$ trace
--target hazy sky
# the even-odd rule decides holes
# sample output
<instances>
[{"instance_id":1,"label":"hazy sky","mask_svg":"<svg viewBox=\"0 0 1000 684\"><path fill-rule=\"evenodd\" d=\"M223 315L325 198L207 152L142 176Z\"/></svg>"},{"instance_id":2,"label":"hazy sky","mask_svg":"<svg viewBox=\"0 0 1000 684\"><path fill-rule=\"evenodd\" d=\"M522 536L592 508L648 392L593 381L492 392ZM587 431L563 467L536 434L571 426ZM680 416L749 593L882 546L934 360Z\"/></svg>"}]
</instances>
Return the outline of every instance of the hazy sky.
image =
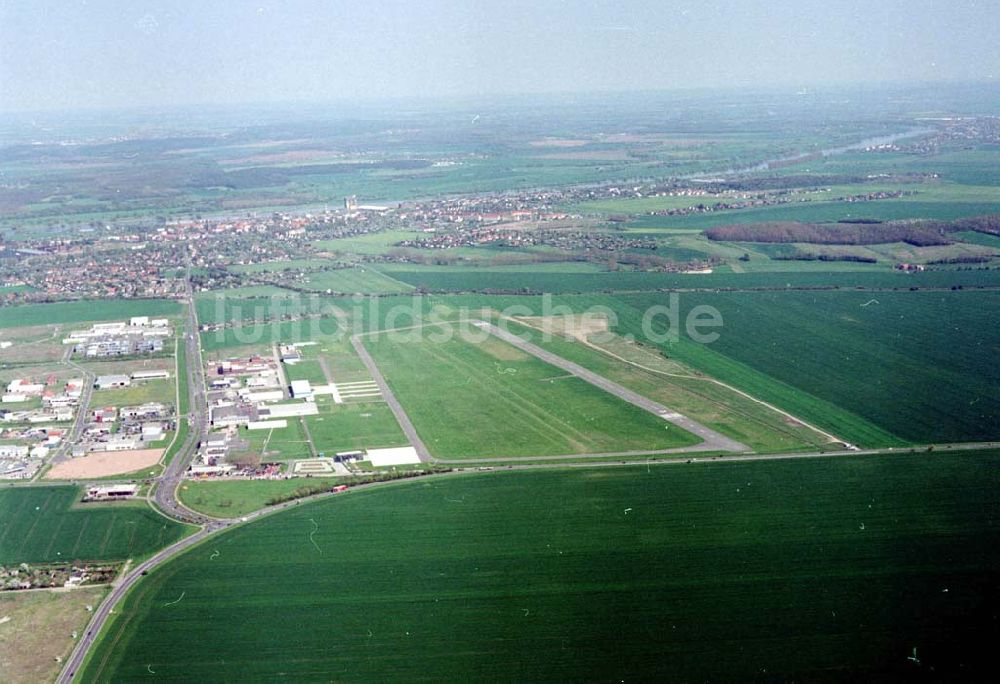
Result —
<instances>
[{"instance_id":1,"label":"hazy sky","mask_svg":"<svg viewBox=\"0 0 1000 684\"><path fill-rule=\"evenodd\" d=\"M188 103L253 102L564 91L635 90L783 84L794 86L850 82L981 80L1000 78L1000 0L645 0L463 0L245 1L237 0L0 0L0 109L11 110Z\"/></svg>"}]
</instances>

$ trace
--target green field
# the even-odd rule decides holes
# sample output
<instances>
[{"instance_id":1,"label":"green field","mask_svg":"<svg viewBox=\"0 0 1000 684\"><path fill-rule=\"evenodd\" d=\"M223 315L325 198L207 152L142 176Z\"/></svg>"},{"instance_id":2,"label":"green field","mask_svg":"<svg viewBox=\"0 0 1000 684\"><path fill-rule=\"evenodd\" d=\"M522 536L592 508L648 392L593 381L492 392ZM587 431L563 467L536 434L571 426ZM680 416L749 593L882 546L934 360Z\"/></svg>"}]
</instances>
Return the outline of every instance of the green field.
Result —
<instances>
[{"instance_id":1,"label":"green field","mask_svg":"<svg viewBox=\"0 0 1000 684\"><path fill-rule=\"evenodd\" d=\"M95 300L91 301L61 302L46 304L32 304L9 307L0 307L0 328L19 327L57 323L72 324L93 321L124 320L133 316L173 316L181 313L181 306L174 300Z\"/></svg>"},{"instance_id":2,"label":"green field","mask_svg":"<svg viewBox=\"0 0 1000 684\"><path fill-rule=\"evenodd\" d=\"M865 219L884 221L912 219L935 219L944 220L998 213L1000 209L1000 202L995 195L992 201L920 201L907 198L857 203L833 202L811 202L682 216L643 216L632 221L628 225L635 228L657 227L702 228L733 224L779 221L826 222Z\"/></svg>"},{"instance_id":3,"label":"green field","mask_svg":"<svg viewBox=\"0 0 1000 684\"><path fill-rule=\"evenodd\" d=\"M801 425L791 422L784 416L712 381L692 368L664 356L656 346L634 344L617 335L593 348L557 335L546 341L538 330L524 327L506 320L507 329L517 334L529 336L534 343L662 404L760 452L772 452L811 448L829 448L833 446L826 437Z\"/></svg>"},{"instance_id":4,"label":"green field","mask_svg":"<svg viewBox=\"0 0 1000 684\"><path fill-rule=\"evenodd\" d=\"M326 484L331 487L337 484L337 478L294 478L286 480L187 480L178 488L178 495L181 502L189 508L214 517L227 518L242 516L265 507L272 497L290 494L300 488Z\"/></svg>"},{"instance_id":5,"label":"green field","mask_svg":"<svg viewBox=\"0 0 1000 684\"><path fill-rule=\"evenodd\" d=\"M334 336L338 330L337 320L331 318L262 323L253 323L200 333L203 350L207 352L243 346L267 346L279 342L297 342L320 339L324 336Z\"/></svg>"},{"instance_id":6,"label":"green field","mask_svg":"<svg viewBox=\"0 0 1000 684\"><path fill-rule=\"evenodd\" d=\"M329 457L338 452L381 447L404 446L408 444L407 440L388 405L382 402L351 402L342 404L319 404L320 415L305 418L307 425L317 451Z\"/></svg>"},{"instance_id":7,"label":"green field","mask_svg":"<svg viewBox=\"0 0 1000 684\"><path fill-rule=\"evenodd\" d=\"M326 384L324 374L321 365L316 359L304 358L295 364L283 364L283 369L287 379L290 382L297 380L307 380L313 385L321 385Z\"/></svg>"},{"instance_id":8,"label":"green field","mask_svg":"<svg viewBox=\"0 0 1000 684\"><path fill-rule=\"evenodd\" d=\"M45 486L41 487L9 487L0 489L0 564L85 560L90 561L110 561L141 557L167 545L183 536L185 527L162 516L143 503L73 505L80 501L80 489L70 486Z\"/></svg>"},{"instance_id":9,"label":"green field","mask_svg":"<svg viewBox=\"0 0 1000 684\"><path fill-rule=\"evenodd\" d=\"M116 407L133 406L149 402L155 402L173 406L177 399L175 381L171 369L171 379L162 379L138 381L125 388L102 390L94 390L92 397L92 407L112 406Z\"/></svg>"},{"instance_id":10,"label":"green field","mask_svg":"<svg viewBox=\"0 0 1000 684\"><path fill-rule=\"evenodd\" d=\"M253 430L241 429L238 434L239 438L247 443L246 452L262 455L262 461L281 461L308 458L312 455L299 418L288 418L286 428ZM240 451L234 448L234 453Z\"/></svg>"},{"instance_id":11,"label":"green field","mask_svg":"<svg viewBox=\"0 0 1000 684\"><path fill-rule=\"evenodd\" d=\"M394 293L410 291L413 287L386 276L371 268L365 267L343 269L313 272L296 284L308 290L348 294L359 293Z\"/></svg>"},{"instance_id":12,"label":"green field","mask_svg":"<svg viewBox=\"0 0 1000 684\"><path fill-rule=\"evenodd\" d=\"M1000 538L993 521L1000 512L997 452L904 455L787 462L723 463L451 476L359 491L299 507L222 535L155 570L130 594L82 673L85 682L147 680L151 668L160 678L253 681L293 680L442 681L780 681L989 680L997 627ZM917 647L923 670L906 659Z\"/></svg>"},{"instance_id":13,"label":"green field","mask_svg":"<svg viewBox=\"0 0 1000 684\"><path fill-rule=\"evenodd\" d=\"M645 291L663 289L776 289L799 288L908 288L912 287L937 288L989 286L1000 286L1000 269L964 271L928 271L910 274L883 268L859 268L853 264L851 269L824 264L818 269L812 261L795 263L796 272L770 273L766 272L738 273L723 271L706 274L688 274L649 272L568 273L519 273L506 271L458 272L418 269L393 272L396 278L431 291L460 292L491 290L514 293L523 292L560 294L611 291ZM775 262L787 269L790 262Z\"/></svg>"},{"instance_id":14,"label":"green field","mask_svg":"<svg viewBox=\"0 0 1000 684\"><path fill-rule=\"evenodd\" d=\"M700 440L667 422L491 336L481 343L469 343L457 337L439 344L429 338L429 330L419 342L393 341L387 335L364 339L365 343L432 454L439 458L529 456L667 449L695 444Z\"/></svg>"},{"instance_id":15,"label":"green field","mask_svg":"<svg viewBox=\"0 0 1000 684\"><path fill-rule=\"evenodd\" d=\"M682 341L667 348L669 354L701 370L830 429L849 441L873 445L892 443L863 425L829 410L829 404L851 413L906 441L931 442L991 440L1000 437L1000 370L994 362L1000 343L1000 328L992 324L1000 313L1000 297L994 292L882 292L696 293L683 300L688 305L715 305L725 320L719 340L707 346ZM665 303L665 295L636 295L621 297L633 310L623 328L640 335L638 319L647 306ZM774 379L769 384L752 371L762 372Z\"/></svg>"}]
</instances>

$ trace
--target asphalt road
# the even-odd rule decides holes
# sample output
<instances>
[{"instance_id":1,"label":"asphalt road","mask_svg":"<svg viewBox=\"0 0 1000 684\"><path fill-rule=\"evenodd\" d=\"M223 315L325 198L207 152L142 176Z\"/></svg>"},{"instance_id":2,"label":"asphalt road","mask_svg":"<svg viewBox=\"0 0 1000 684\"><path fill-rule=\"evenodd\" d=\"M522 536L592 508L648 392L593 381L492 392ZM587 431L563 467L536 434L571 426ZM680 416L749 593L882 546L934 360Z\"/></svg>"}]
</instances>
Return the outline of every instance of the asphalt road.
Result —
<instances>
[{"instance_id":1,"label":"asphalt road","mask_svg":"<svg viewBox=\"0 0 1000 684\"><path fill-rule=\"evenodd\" d=\"M158 480L154 496L157 505L170 516L194 524L209 524L211 519L194 513L182 505L175 496L176 487L180 484L195 452L198 444L203 438L207 425L206 389L200 351L200 341L198 333L198 324L192 289L188 278L187 282L188 314L183 339L186 346L186 366L188 378L189 406L189 431L186 439ZM183 418L178 414L178 421Z\"/></svg>"},{"instance_id":2,"label":"asphalt road","mask_svg":"<svg viewBox=\"0 0 1000 684\"><path fill-rule=\"evenodd\" d=\"M698 451L706 451L749 452L750 448L662 405L589 370L548 351L513 334L485 321L476 321L476 325L514 346L603 390L653 414L702 438L703 442L695 446Z\"/></svg>"},{"instance_id":3,"label":"asphalt road","mask_svg":"<svg viewBox=\"0 0 1000 684\"><path fill-rule=\"evenodd\" d=\"M93 392L93 384L96 376L91 372L75 363L72 359L72 346L64 354L63 362L68 366L80 372L84 383L77 406L75 419L68 435L64 437L56 453L50 461L51 466L70 459L72 451L72 446L77 443L86 421ZM43 472L40 468L36 478Z\"/></svg>"}]
</instances>

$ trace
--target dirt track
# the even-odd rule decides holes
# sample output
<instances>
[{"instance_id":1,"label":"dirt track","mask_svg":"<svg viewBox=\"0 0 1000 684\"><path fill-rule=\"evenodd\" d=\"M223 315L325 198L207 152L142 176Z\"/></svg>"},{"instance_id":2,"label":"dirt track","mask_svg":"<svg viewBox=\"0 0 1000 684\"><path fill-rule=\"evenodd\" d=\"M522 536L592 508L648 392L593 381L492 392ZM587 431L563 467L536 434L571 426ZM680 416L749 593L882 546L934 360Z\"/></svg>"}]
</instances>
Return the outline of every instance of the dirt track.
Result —
<instances>
[{"instance_id":1,"label":"dirt track","mask_svg":"<svg viewBox=\"0 0 1000 684\"><path fill-rule=\"evenodd\" d=\"M110 452L98 452L83 457L67 460L56 464L49 472L45 474L44 479L89 479L129 473L158 464L164 450L163 448L151 449Z\"/></svg>"}]
</instances>

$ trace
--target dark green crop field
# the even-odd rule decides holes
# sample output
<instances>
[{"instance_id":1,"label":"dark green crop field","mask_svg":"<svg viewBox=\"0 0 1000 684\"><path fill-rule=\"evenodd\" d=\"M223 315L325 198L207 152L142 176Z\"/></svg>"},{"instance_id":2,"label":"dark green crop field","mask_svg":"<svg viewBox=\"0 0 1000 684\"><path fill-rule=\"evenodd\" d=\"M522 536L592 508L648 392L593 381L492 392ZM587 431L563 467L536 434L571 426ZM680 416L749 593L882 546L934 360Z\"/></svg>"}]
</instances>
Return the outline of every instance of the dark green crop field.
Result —
<instances>
[{"instance_id":1,"label":"dark green crop field","mask_svg":"<svg viewBox=\"0 0 1000 684\"><path fill-rule=\"evenodd\" d=\"M494 290L503 292L568 293L670 289L715 289L860 288L935 288L1000 286L1000 269L959 271L955 270L927 271L909 274L888 269L863 271L821 270L770 273L766 272L693 274L642 272L570 273L519 273L507 271L447 272L415 268L409 271L393 271L393 277L429 291L454 292Z\"/></svg>"},{"instance_id":2,"label":"dark green crop field","mask_svg":"<svg viewBox=\"0 0 1000 684\"><path fill-rule=\"evenodd\" d=\"M365 339L366 345L433 456L441 458L491 457L557 455L667 449L699 443L700 439L659 418L491 336L477 344L456 338L441 342L432 340L433 330L417 341L395 341L385 336Z\"/></svg>"},{"instance_id":3,"label":"dark green crop field","mask_svg":"<svg viewBox=\"0 0 1000 684\"><path fill-rule=\"evenodd\" d=\"M0 489L0 564L4 565L24 562L91 561L112 561L143 556L169 544L183 536L184 526L161 516L147 506L138 504L90 504L85 507L69 508L80 499L80 489L70 486L12 487Z\"/></svg>"},{"instance_id":4,"label":"dark green crop field","mask_svg":"<svg viewBox=\"0 0 1000 684\"><path fill-rule=\"evenodd\" d=\"M785 681L988 680L998 628L1000 478L997 452L749 463L725 463L465 475L356 491L293 509L222 535L155 570L128 596L82 674L86 682L157 680L250 681L459 681ZM921 666L908 660L915 650Z\"/></svg>"},{"instance_id":5,"label":"dark green crop field","mask_svg":"<svg viewBox=\"0 0 1000 684\"><path fill-rule=\"evenodd\" d=\"M1000 201L984 202L928 202L901 200L888 200L875 202L852 203L844 202L805 202L797 204L681 216L642 216L628 223L629 227L638 228L661 227L704 228L741 223L780 221L833 222L845 220L870 219L883 221L924 218L946 220L1000 212Z\"/></svg>"},{"instance_id":6,"label":"dark green crop field","mask_svg":"<svg viewBox=\"0 0 1000 684\"><path fill-rule=\"evenodd\" d=\"M704 303L718 308L724 320L718 341L706 346L682 341L669 347L668 352L707 373L837 432L839 437L865 444L884 444L883 436L855 431L853 425L832 423L825 409L786 392L791 387L857 415L904 440L919 442L974 441L1000 439L1000 368L995 364L1000 346L1000 293L968 292L833 292L693 293L681 298L687 308ZM666 304L666 295L631 295L620 298L635 308L625 324L629 332L639 333L638 317L649 305ZM749 369L767 374L783 386L758 385Z\"/></svg>"}]
</instances>

